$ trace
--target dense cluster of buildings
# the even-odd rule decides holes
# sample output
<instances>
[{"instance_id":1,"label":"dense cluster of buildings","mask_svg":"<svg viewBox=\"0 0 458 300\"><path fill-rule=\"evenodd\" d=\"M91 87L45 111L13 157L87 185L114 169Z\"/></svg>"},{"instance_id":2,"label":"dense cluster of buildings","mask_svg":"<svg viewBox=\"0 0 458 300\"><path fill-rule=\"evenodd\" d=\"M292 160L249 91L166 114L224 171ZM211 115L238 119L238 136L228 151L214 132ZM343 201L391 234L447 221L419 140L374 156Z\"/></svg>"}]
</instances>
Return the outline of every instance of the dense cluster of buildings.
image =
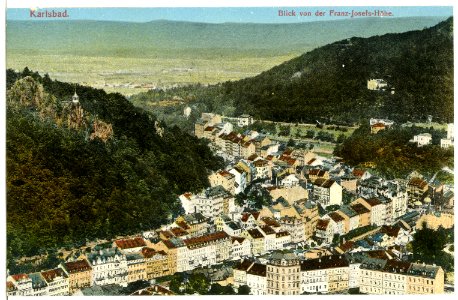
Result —
<instances>
[{"instance_id":1,"label":"dense cluster of buildings","mask_svg":"<svg viewBox=\"0 0 458 300\"><path fill-rule=\"evenodd\" d=\"M426 181L419 173L413 172L406 178L389 180L373 175L365 168L352 168L333 158L322 157L311 151L288 148L254 131L247 131L243 135L234 133L232 123L222 122L222 117L215 114L202 114L202 118L196 123L195 135L211 140L214 150L229 159L228 166L209 175L210 187L198 193L184 193L178 197L185 212L169 224L140 236L118 239L108 245L94 247L88 251L79 251L54 269L30 274L9 275L7 279L7 295L58 295L81 294L85 289L92 288L91 293L103 286L124 286L140 280L150 280L179 272L214 266L230 260L241 261L233 269L233 287L249 286L252 295L295 295L307 293L340 293L352 288L360 288L360 292L374 294L440 293L444 292L444 272L440 267L404 261L405 247L411 241L416 228L425 225L435 229L440 225L449 229L454 225L453 216L454 198L453 187ZM157 285L137 294L171 294L168 290ZM267 196L270 200L260 206L247 196L251 193ZM373 119L370 125L392 126L389 120Z\"/></svg>"},{"instance_id":2,"label":"dense cluster of buildings","mask_svg":"<svg viewBox=\"0 0 458 300\"><path fill-rule=\"evenodd\" d=\"M245 285L249 286L254 295L277 295L322 294L333 294L345 292L352 288L359 288L362 293L395 295L400 294L438 294L444 292L444 272L440 266L412 263L391 258L392 253L381 251L363 252L322 256L318 258L302 259L292 253L278 252L272 253L264 262L243 260L234 267L234 287L239 287Z\"/></svg>"}]
</instances>

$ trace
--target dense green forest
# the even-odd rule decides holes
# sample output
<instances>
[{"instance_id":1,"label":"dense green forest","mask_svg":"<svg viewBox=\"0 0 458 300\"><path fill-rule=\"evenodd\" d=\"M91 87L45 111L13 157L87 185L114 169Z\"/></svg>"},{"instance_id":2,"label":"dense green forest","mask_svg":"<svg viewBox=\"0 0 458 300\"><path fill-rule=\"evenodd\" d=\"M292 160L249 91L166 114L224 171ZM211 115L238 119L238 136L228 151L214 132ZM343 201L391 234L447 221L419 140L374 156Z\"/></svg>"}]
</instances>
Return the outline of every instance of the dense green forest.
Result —
<instances>
[{"instance_id":1,"label":"dense green forest","mask_svg":"<svg viewBox=\"0 0 458 300\"><path fill-rule=\"evenodd\" d=\"M177 194L187 191L198 191L208 185L207 171L222 168L222 161L214 156L204 142L183 132L176 127L171 128L161 124L157 127L155 116L135 107L120 94L107 94L101 90L57 81L30 71L26 68L22 73L7 70L7 245L9 258L39 254L61 246L70 247L83 245L88 240L99 238L109 238L122 234L130 234L157 227L181 211ZM65 101L70 100L76 89L84 114L83 122L77 127L65 121ZM112 127L112 135L107 138L91 137L95 121Z\"/></svg>"},{"instance_id":2,"label":"dense green forest","mask_svg":"<svg viewBox=\"0 0 458 300\"><path fill-rule=\"evenodd\" d=\"M147 107L148 102L179 97L197 110L203 109L230 115L248 113L257 118L278 121L300 121L312 123L318 120L333 123L354 123L370 117L383 117L392 119L398 122L426 120L428 115L433 116L433 120L441 122L453 122L453 20L449 19L433 27L416 31L363 38L350 38L318 48L251 78L206 87L197 85L161 91L152 91L134 96L130 99L137 105ZM367 89L367 79L380 78L386 80L389 86L387 91L375 91ZM158 108L154 106L154 112L160 116L173 112L174 108ZM172 120L171 124L176 124L178 120ZM166 121L172 117L163 117Z\"/></svg>"},{"instance_id":3,"label":"dense green forest","mask_svg":"<svg viewBox=\"0 0 458 300\"><path fill-rule=\"evenodd\" d=\"M404 127L397 125L387 130L383 130L374 135L370 133L369 122L361 126L353 132L351 136L345 139L343 143L336 146L334 154L342 158L351 165L356 165L366 162L376 162L376 171L388 178L403 178L415 169L430 178L443 167L448 167L453 169L454 163L454 159L453 148L443 149L440 146L440 139L446 137L446 130L436 130L432 128L423 128L414 126L408 127ZM409 142L414 136L421 133L430 133L432 136L432 144L427 146L419 147L414 143Z\"/></svg>"}]
</instances>

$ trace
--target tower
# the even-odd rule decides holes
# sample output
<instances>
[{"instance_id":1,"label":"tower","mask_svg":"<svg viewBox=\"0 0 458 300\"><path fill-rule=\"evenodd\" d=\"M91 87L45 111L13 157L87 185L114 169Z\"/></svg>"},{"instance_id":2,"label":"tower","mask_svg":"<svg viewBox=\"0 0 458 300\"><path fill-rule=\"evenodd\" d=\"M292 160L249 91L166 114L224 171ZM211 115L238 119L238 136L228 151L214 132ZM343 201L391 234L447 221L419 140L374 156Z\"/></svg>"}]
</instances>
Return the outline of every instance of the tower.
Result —
<instances>
[{"instance_id":1,"label":"tower","mask_svg":"<svg viewBox=\"0 0 458 300\"><path fill-rule=\"evenodd\" d=\"M76 88L75 91L75 92L73 96L72 97L72 103L75 104L79 104L79 97L76 92Z\"/></svg>"}]
</instances>

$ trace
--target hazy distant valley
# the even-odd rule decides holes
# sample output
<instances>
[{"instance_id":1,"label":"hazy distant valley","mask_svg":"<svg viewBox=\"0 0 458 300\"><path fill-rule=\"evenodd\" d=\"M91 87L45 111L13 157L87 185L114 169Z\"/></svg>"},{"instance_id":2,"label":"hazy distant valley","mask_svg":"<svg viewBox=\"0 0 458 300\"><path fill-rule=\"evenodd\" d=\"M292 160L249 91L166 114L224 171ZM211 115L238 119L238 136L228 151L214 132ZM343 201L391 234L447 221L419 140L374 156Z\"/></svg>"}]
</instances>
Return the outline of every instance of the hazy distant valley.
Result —
<instances>
[{"instance_id":1,"label":"hazy distant valley","mask_svg":"<svg viewBox=\"0 0 458 300\"><path fill-rule=\"evenodd\" d=\"M107 22L87 21L52 21L34 22L24 21L7 21L7 67L21 71L25 66L41 73L47 73L53 78L68 82L76 82L104 89L109 92L119 92L126 95L134 94L156 87L167 87L197 83L210 84L254 76L286 61L318 47L339 40L355 36L366 37L392 32L403 32L431 26L444 19L440 17L421 17L423 18L364 19L288 24L241 24L233 23L215 24L161 21L142 23Z\"/></svg>"}]
</instances>

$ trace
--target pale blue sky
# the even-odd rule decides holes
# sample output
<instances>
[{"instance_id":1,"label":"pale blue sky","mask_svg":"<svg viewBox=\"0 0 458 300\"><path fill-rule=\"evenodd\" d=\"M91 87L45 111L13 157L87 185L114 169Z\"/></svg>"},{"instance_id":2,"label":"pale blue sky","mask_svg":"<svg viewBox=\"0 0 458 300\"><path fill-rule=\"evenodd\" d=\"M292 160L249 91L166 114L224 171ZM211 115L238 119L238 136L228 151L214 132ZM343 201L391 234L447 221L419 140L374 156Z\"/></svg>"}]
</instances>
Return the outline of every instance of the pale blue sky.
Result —
<instances>
[{"instance_id":1,"label":"pale blue sky","mask_svg":"<svg viewBox=\"0 0 458 300\"><path fill-rule=\"evenodd\" d=\"M372 10L377 9L391 11L394 17L429 16L452 16L453 10L451 6L447 7L442 6L426 7L358 7L282 7L247 7L235 8L231 7L203 8L179 8L175 7L171 8L69 8L68 11L71 20L91 20L145 22L156 20L169 20L214 23L234 22L251 23L287 23L312 21L345 19L345 17L329 17L331 16L317 17L313 14L318 10L329 12L330 9L351 11L352 9L359 10ZM38 20L30 17L29 9L7 9L7 20ZM278 9L293 9L297 12L302 11L311 11L312 17L282 17L278 16Z\"/></svg>"}]
</instances>

